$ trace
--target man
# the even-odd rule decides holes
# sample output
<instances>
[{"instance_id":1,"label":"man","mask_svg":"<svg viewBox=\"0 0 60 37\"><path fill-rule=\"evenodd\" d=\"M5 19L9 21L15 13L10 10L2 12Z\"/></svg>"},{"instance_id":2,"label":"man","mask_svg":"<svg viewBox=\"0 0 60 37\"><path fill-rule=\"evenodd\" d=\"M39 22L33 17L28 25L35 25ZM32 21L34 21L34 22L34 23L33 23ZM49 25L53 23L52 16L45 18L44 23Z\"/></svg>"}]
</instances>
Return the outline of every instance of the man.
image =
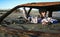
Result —
<instances>
[{"instance_id":1,"label":"man","mask_svg":"<svg viewBox=\"0 0 60 37\"><path fill-rule=\"evenodd\" d=\"M48 18L43 18L41 22L43 26L44 25L48 25L49 23L54 24L58 23L58 20L54 19L50 17L46 17Z\"/></svg>"},{"instance_id":2,"label":"man","mask_svg":"<svg viewBox=\"0 0 60 37\"><path fill-rule=\"evenodd\" d=\"M45 9L40 9L42 10L39 10L40 15L40 19L38 19L38 23L42 23L42 25L45 25L49 22L45 19L46 17L46 13L47 13Z\"/></svg>"},{"instance_id":3,"label":"man","mask_svg":"<svg viewBox=\"0 0 60 37\"><path fill-rule=\"evenodd\" d=\"M41 20L42 24L43 25L45 25L49 22L45 19L44 19L46 16L46 11L42 11L41 14L42 22ZM43 20L44 20L44 21L43 22Z\"/></svg>"},{"instance_id":4,"label":"man","mask_svg":"<svg viewBox=\"0 0 60 37\"><path fill-rule=\"evenodd\" d=\"M46 15L47 11L43 9L44 10L40 10L40 12L39 10L40 16L42 19L46 17Z\"/></svg>"},{"instance_id":5,"label":"man","mask_svg":"<svg viewBox=\"0 0 60 37\"><path fill-rule=\"evenodd\" d=\"M58 22L58 20L48 17L46 19L46 15L47 11L45 10L41 10L40 12L40 16L42 20L41 21L42 25L48 25L49 22L53 24L59 23Z\"/></svg>"}]
</instances>

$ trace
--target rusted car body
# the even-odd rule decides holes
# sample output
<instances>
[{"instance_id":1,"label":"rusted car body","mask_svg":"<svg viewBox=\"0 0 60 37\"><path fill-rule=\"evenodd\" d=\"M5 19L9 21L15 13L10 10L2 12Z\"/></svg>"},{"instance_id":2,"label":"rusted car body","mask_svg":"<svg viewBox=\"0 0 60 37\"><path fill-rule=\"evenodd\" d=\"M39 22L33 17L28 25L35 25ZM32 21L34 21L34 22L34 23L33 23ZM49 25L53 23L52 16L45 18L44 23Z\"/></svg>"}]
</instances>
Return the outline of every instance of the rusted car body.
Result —
<instances>
[{"instance_id":1,"label":"rusted car body","mask_svg":"<svg viewBox=\"0 0 60 37\"><path fill-rule=\"evenodd\" d=\"M48 17L52 17L52 12L55 11L60 11L60 2L42 2L44 3L40 2L42 3L31 3L19 5L13 8L9 11L3 15L2 15L0 19L0 23L10 14L15 10L18 8L24 7L25 13L26 13L26 17L28 17L30 12L32 8L36 8L40 10L43 9L43 10L46 9L44 10L49 11ZM4 32L8 34L11 34L21 36L25 34L25 35L30 35L28 34L39 36L47 36L48 37L53 36L60 37L60 30L58 31L59 33L52 33L39 31L34 31L30 30L32 31L22 30L18 29L9 27L2 25L0 27L0 32ZM30 9L27 14L25 8L25 7L29 7ZM40 11L39 10L39 12L40 12ZM25 37L25 36L24 35L24 37ZM27 37L28 37L29 36L27 36Z\"/></svg>"}]
</instances>

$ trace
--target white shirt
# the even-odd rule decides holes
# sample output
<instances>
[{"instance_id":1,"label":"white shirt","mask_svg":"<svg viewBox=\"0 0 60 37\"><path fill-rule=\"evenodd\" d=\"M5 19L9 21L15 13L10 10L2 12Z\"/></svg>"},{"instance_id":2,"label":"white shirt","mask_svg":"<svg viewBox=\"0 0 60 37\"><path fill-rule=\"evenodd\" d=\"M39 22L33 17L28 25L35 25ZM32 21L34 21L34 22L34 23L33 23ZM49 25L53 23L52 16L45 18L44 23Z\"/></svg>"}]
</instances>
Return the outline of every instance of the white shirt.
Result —
<instances>
[{"instance_id":1,"label":"white shirt","mask_svg":"<svg viewBox=\"0 0 60 37\"><path fill-rule=\"evenodd\" d=\"M32 17L31 19L31 23L37 23L37 17Z\"/></svg>"}]
</instances>

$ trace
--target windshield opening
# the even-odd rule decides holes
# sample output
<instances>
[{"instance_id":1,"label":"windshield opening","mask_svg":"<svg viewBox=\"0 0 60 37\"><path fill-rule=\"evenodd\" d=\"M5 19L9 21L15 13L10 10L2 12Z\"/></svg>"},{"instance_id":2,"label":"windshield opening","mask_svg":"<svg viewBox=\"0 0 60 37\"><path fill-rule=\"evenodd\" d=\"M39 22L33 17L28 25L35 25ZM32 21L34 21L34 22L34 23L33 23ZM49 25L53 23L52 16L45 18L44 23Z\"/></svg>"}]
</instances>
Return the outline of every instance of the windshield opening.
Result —
<instances>
[{"instance_id":1,"label":"windshield opening","mask_svg":"<svg viewBox=\"0 0 60 37\"><path fill-rule=\"evenodd\" d=\"M48 29L50 27L51 28L51 26L48 25L53 24L54 27L52 29L54 29L55 28L55 24L57 23L57 26L56 27L60 26L58 25L60 24L56 22L52 22L51 24L52 18L51 19L51 21L49 22L45 19L49 19L51 18L48 18L48 12L50 11L47 11L43 12L40 14L39 9L32 8L29 14L29 17L28 14L28 13L30 9L29 7L25 7L25 9L24 11L24 7L20 7L22 8L19 8L15 10L8 16L3 20L2 24L6 25L6 24L10 26L10 27L19 28L25 30L23 29L27 30L40 31L41 28L43 32L44 29ZM58 11L52 13L52 17L55 19L52 20L56 20L54 21L59 20L60 20L59 15L60 12ZM46 12L46 17L43 19L41 19L41 14L45 14L45 12ZM4 15L6 13L5 11ZM28 16L28 18L26 17ZM25 14L25 12L26 12L26 13ZM56 17L57 17L57 18L56 19ZM45 22L44 23L44 21L45 21ZM47 25L47 23L48 23L48 24ZM45 27L45 25L46 25L46 26Z\"/></svg>"}]
</instances>

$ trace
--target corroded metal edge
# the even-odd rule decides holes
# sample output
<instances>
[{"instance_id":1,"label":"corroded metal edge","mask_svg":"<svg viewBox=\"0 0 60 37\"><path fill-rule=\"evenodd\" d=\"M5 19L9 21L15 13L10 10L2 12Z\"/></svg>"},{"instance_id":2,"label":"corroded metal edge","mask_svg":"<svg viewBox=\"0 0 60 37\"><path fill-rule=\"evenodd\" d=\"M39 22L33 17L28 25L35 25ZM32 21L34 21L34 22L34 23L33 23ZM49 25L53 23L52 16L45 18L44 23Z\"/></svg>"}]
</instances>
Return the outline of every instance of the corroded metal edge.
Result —
<instances>
[{"instance_id":1,"label":"corroded metal edge","mask_svg":"<svg viewBox=\"0 0 60 37\"><path fill-rule=\"evenodd\" d=\"M32 35L43 36L59 36L60 37L60 33L49 33L38 31L27 31L18 29L7 27L0 26L0 32L2 32L14 35L19 35L20 36L24 34L27 35L31 34Z\"/></svg>"}]
</instances>

